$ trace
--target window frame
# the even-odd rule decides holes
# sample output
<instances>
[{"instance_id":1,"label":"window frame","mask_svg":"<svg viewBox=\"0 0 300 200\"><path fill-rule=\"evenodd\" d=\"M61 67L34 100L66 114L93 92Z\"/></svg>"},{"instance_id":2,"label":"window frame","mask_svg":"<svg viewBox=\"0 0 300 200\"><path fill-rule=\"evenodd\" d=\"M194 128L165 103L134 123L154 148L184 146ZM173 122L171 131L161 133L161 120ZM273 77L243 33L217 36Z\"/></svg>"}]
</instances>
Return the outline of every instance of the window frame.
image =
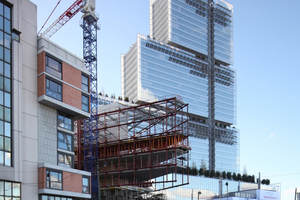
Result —
<instances>
[{"instance_id":1,"label":"window frame","mask_svg":"<svg viewBox=\"0 0 300 200\"><path fill-rule=\"evenodd\" d=\"M62 102L63 100L63 92L62 83L58 81L53 79L46 76L45 85L45 89L46 95L52 98ZM60 86L60 91L61 89L60 93L52 90L50 88L50 82L52 82ZM60 99L56 98L53 96L47 94L47 90L54 92L56 94L60 94ZM49 89L47 86L47 81L49 81Z\"/></svg>"},{"instance_id":2,"label":"window frame","mask_svg":"<svg viewBox=\"0 0 300 200\"><path fill-rule=\"evenodd\" d=\"M64 152L58 151L57 154L57 165L60 166L69 168L73 168L74 166L74 156L73 154L69 154ZM65 158L66 160L65 156L70 156L71 158L71 160L70 165L65 164ZM63 155L64 160L63 162L59 162L59 156L62 155Z\"/></svg>"},{"instance_id":3,"label":"window frame","mask_svg":"<svg viewBox=\"0 0 300 200\"><path fill-rule=\"evenodd\" d=\"M81 109L86 112L89 112L89 100L89 96L82 93L82 94L81 98L82 96L81 101ZM84 97L87 98L87 102L88 102L87 104L83 103L83 99ZM86 106L87 108L87 110L83 109L83 106Z\"/></svg>"},{"instance_id":4,"label":"window frame","mask_svg":"<svg viewBox=\"0 0 300 200\"><path fill-rule=\"evenodd\" d=\"M46 52L45 59L45 72L61 80L62 80L62 72L63 74L62 70L63 72L62 67L62 61L47 53ZM49 66L49 58L59 63L60 67L59 65L59 70L57 70ZM51 68L51 70L53 70L59 74L61 76L58 76L54 74L53 74L48 70L47 69L47 68Z\"/></svg>"},{"instance_id":5,"label":"window frame","mask_svg":"<svg viewBox=\"0 0 300 200\"><path fill-rule=\"evenodd\" d=\"M63 190L63 172L58 170L47 168L46 169L46 188L51 189L59 190ZM51 181L51 172L61 174L61 181L59 182L58 180L57 182ZM60 189L51 187L51 183L54 183L52 182L56 183L60 183L61 186L61 188ZM49 180L48 179L47 174L49 171L50 175Z\"/></svg>"},{"instance_id":6,"label":"window frame","mask_svg":"<svg viewBox=\"0 0 300 200\"><path fill-rule=\"evenodd\" d=\"M3 166L13 167L13 137L12 133L13 115L13 108L12 104L13 100L12 81L13 80L12 73L12 66L13 68L12 59L12 21L13 23L12 14L12 9L13 5L10 3L5 1L5 2L1 1L0 6L2 6L3 13L1 14L2 22L3 26L1 31L2 33L2 38L3 42L0 46L2 50L1 58L0 60L2 64L2 69L0 77L2 80L1 84L2 88L0 90L2 93L2 98L3 100L0 106L2 111L0 120L3 125L1 132L2 132L1 137L2 137L1 142L3 148L0 149L0 165ZM8 134L5 130L5 123L9 124ZM9 102L5 102L7 93L9 96ZM10 29L8 31L5 26L7 21ZM9 15L6 15L6 10L9 10ZM10 149L6 149L6 144ZM7 71L7 65L10 68ZM6 160L7 157L9 157L9 160ZM9 38L9 41L5 40ZM9 140L11 142L6 143ZM9 54L6 53L9 52Z\"/></svg>"},{"instance_id":7,"label":"window frame","mask_svg":"<svg viewBox=\"0 0 300 200\"><path fill-rule=\"evenodd\" d=\"M74 136L75 135L71 134L58 130L57 133L57 146L60 150L61 149L65 151L68 151L73 152L74 150ZM64 136L71 136L71 140L70 143L66 143L64 141L60 141L59 134L62 134ZM67 145L68 147L68 144L71 146L70 150L59 147L59 142L61 142Z\"/></svg>"},{"instance_id":8,"label":"window frame","mask_svg":"<svg viewBox=\"0 0 300 200\"><path fill-rule=\"evenodd\" d=\"M2 181L3 185L2 184L3 188L2 188L4 193L2 195L0 192L0 197L3 197L5 199L9 197L12 199L19 198L17 199L21 199L22 190L21 189L21 183L19 182L15 182L3 180L0 180L1 183ZM17 195L18 196L13 196L15 195L14 192L15 188L13 184L18 184L20 189L18 192L19 192L19 196ZM4 183L9 183L12 184L11 187L11 189L6 189L5 186L6 184ZM6 194L6 190L7 191L10 190L11 190L11 194L10 195Z\"/></svg>"},{"instance_id":9,"label":"window frame","mask_svg":"<svg viewBox=\"0 0 300 200\"><path fill-rule=\"evenodd\" d=\"M75 130L74 129L74 123L73 116L70 115L66 113L62 112L58 112L57 115L57 126L64 129L71 131ZM65 118L67 118L71 120L71 125L70 123L71 129L65 128L64 126L60 126L59 120L59 116L62 116L64 120L64 123L62 124L66 124L65 122Z\"/></svg>"},{"instance_id":10,"label":"window frame","mask_svg":"<svg viewBox=\"0 0 300 200\"><path fill-rule=\"evenodd\" d=\"M81 89L86 92L89 93L90 88L89 87L89 76L85 74L82 73L81 76ZM87 85L84 83L83 82L83 77L87 78ZM88 90L83 89L83 86L88 88L86 89Z\"/></svg>"},{"instance_id":11,"label":"window frame","mask_svg":"<svg viewBox=\"0 0 300 200\"><path fill-rule=\"evenodd\" d=\"M84 176L82 176L82 193L86 194L90 194L90 188L91 190L90 185L90 177ZM83 179L87 179L88 181L88 185L86 186L83 184ZM86 187L88 188L87 192L88 190L88 193L87 193L83 191L85 186Z\"/></svg>"}]
</instances>

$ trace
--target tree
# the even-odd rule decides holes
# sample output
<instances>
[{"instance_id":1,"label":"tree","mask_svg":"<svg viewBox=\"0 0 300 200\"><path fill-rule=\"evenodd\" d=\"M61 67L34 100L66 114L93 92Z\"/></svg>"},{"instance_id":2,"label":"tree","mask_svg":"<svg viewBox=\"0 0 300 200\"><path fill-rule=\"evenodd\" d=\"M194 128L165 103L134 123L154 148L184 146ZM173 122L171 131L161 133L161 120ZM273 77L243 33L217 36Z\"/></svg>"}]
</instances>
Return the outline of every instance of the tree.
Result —
<instances>
[{"instance_id":1,"label":"tree","mask_svg":"<svg viewBox=\"0 0 300 200\"><path fill-rule=\"evenodd\" d=\"M129 102L129 98L127 96L126 98L125 96L124 101Z\"/></svg>"},{"instance_id":2,"label":"tree","mask_svg":"<svg viewBox=\"0 0 300 200\"><path fill-rule=\"evenodd\" d=\"M262 184L266 184L266 180L264 178L261 182Z\"/></svg>"},{"instance_id":3,"label":"tree","mask_svg":"<svg viewBox=\"0 0 300 200\"><path fill-rule=\"evenodd\" d=\"M242 180L242 177L240 173L238 173L237 177L237 181Z\"/></svg>"},{"instance_id":4,"label":"tree","mask_svg":"<svg viewBox=\"0 0 300 200\"><path fill-rule=\"evenodd\" d=\"M215 172L216 171L212 170L210 172L210 176L212 179L215 175Z\"/></svg>"},{"instance_id":5,"label":"tree","mask_svg":"<svg viewBox=\"0 0 300 200\"><path fill-rule=\"evenodd\" d=\"M216 171L215 176L217 178L219 178L221 173L218 171Z\"/></svg>"},{"instance_id":6,"label":"tree","mask_svg":"<svg viewBox=\"0 0 300 200\"><path fill-rule=\"evenodd\" d=\"M205 170L204 173L205 177L209 177L209 170Z\"/></svg>"},{"instance_id":7,"label":"tree","mask_svg":"<svg viewBox=\"0 0 300 200\"><path fill-rule=\"evenodd\" d=\"M247 182L247 175L243 174L242 177L242 181Z\"/></svg>"},{"instance_id":8,"label":"tree","mask_svg":"<svg viewBox=\"0 0 300 200\"><path fill-rule=\"evenodd\" d=\"M251 182L252 178L251 174L250 176L249 174L247 177L247 182Z\"/></svg>"},{"instance_id":9,"label":"tree","mask_svg":"<svg viewBox=\"0 0 300 200\"><path fill-rule=\"evenodd\" d=\"M231 180L231 172L227 172L227 179Z\"/></svg>"},{"instance_id":10,"label":"tree","mask_svg":"<svg viewBox=\"0 0 300 200\"><path fill-rule=\"evenodd\" d=\"M99 92L99 95L102 96L102 94L103 93Z\"/></svg>"},{"instance_id":11,"label":"tree","mask_svg":"<svg viewBox=\"0 0 300 200\"><path fill-rule=\"evenodd\" d=\"M199 171L199 175L201 176L204 175L204 169L201 167Z\"/></svg>"},{"instance_id":12,"label":"tree","mask_svg":"<svg viewBox=\"0 0 300 200\"><path fill-rule=\"evenodd\" d=\"M105 93L105 97L108 97L107 93L106 95Z\"/></svg>"},{"instance_id":13,"label":"tree","mask_svg":"<svg viewBox=\"0 0 300 200\"><path fill-rule=\"evenodd\" d=\"M247 177L247 171L246 166L244 166L243 171L243 175L246 175Z\"/></svg>"},{"instance_id":14,"label":"tree","mask_svg":"<svg viewBox=\"0 0 300 200\"><path fill-rule=\"evenodd\" d=\"M197 176L198 175L198 171L196 167L197 166L193 166L191 169L191 170L190 174L193 175Z\"/></svg>"},{"instance_id":15,"label":"tree","mask_svg":"<svg viewBox=\"0 0 300 200\"><path fill-rule=\"evenodd\" d=\"M226 172L224 171L223 170L222 175L223 179L226 179Z\"/></svg>"},{"instance_id":16,"label":"tree","mask_svg":"<svg viewBox=\"0 0 300 200\"><path fill-rule=\"evenodd\" d=\"M255 183L255 176L253 174L251 177L251 183Z\"/></svg>"},{"instance_id":17,"label":"tree","mask_svg":"<svg viewBox=\"0 0 300 200\"><path fill-rule=\"evenodd\" d=\"M266 179L266 185L269 185L270 184L270 180L268 179Z\"/></svg>"},{"instance_id":18,"label":"tree","mask_svg":"<svg viewBox=\"0 0 300 200\"><path fill-rule=\"evenodd\" d=\"M233 180L237 181L237 176L235 172L233 174Z\"/></svg>"},{"instance_id":19,"label":"tree","mask_svg":"<svg viewBox=\"0 0 300 200\"><path fill-rule=\"evenodd\" d=\"M201 163L200 167L204 169L205 170L207 170L206 162L203 158L201 161Z\"/></svg>"}]
</instances>

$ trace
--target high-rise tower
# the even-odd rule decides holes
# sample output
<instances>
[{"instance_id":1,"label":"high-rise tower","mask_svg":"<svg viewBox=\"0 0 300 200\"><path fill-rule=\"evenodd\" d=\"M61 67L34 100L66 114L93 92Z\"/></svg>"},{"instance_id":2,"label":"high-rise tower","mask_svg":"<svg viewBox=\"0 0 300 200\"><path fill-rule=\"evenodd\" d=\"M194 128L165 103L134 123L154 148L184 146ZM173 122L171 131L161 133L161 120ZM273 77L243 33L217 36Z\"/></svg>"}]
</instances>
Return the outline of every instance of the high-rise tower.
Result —
<instances>
[{"instance_id":1,"label":"high-rise tower","mask_svg":"<svg viewBox=\"0 0 300 200\"><path fill-rule=\"evenodd\" d=\"M191 161L198 169L201 165L207 165L209 170L239 172L239 133L233 126L236 122L236 72L230 67L233 63L233 6L222 0L217 1L209 0L150 0L150 37L138 35L137 41L130 49L126 55L122 55L122 96L127 97L135 102L144 101L149 101L175 95L179 96L184 102L189 103L190 120L189 125L189 133L194 137L190 138L192 148Z\"/></svg>"}]
</instances>

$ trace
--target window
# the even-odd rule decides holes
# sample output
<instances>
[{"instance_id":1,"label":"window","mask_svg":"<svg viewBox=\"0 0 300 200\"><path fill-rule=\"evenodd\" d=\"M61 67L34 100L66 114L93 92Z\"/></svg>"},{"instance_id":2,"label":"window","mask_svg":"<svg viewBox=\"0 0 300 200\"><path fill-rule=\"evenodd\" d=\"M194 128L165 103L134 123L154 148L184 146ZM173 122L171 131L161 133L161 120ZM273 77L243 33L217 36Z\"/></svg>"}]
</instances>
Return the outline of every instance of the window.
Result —
<instances>
[{"instance_id":1,"label":"window","mask_svg":"<svg viewBox=\"0 0 300 200\"><path fill-rule=\"evenodd\" d=\"M88 112L89 112L89 97L82 94L82 110Z\"/></svg>"},{"instance_id":2,"label":"window","mask_svg":"<svg viewBox=\"0 0 300 200\"><path fill-rule=\"evenodd\" d=\"M61 70L62 72L61 64L60 62L48 56L46 56L46 72L60 79L61 79Z\"/></svg>"},{"instance_id":3,"label":"window","mask_svg":"<svg viewBox=\"0 0 300 200\"><path fill-rule=\"evenodd\" d=\"M62 190L62 172L54 171L47 169L46 174L46 187L49 188L54 189L58 189Z\"/></svg>"},{"instance_id":4,"label":"window","mask_svg":"<svg viewBox=\"0 0 300 200\"><path fill-rule=\"evenodd\" d=\"M15 29L13 29L12 32L12 40L14 40L18 42L20 42L20 32Z\"/></svg>"},{"instance_id":5,"label":"window","mask_svg":"<svg viewBox=\"0 0 300 200\"><path fill-rule=\"evenodd\" d=\"M41 198L41 200L73 200L73 198L61 197L56 196L42 195Z\"/></svg>"},{"instance_id":6,"label":"window","mask_svg":"<svg viewBox=\"0 0 300 200\"><path fill-rule=\"evenodd\" d=\"M90 194L88 193L90 193L89 182L89 178L85 177L83 177L82 180L82 193Z\"/></svg>"},{"instance_id":7,"label":"window","mask_svg":"<svg viewBox=\"0 0 300 200\"><path fill-rule=\"evenodd\" d=\"M65 133L59 132L58 133L58 148L65 149L63 150L73 151L73 136Z\"/></svg>"},{"instance_id":8,"label":"window","mask_svg":"<svg viewBox=\"0 0 300 200\"><path fill-rule=\"evenodd\" d=\"M5 181L0 181L0 198L1 200L8 199L20 200L21 194L21 187L20 183L17 183Z\"/></svg>"},{"instance_id":9,"label":"window","mask_svg":"<svg viewBox=\"0 0 300 200\"><path fill-rule=\"evenodd\" d=\"M50 96L51 97L60 101L62 101L62 88L61 84L55 82L47 78L46 81L46 95Z\"/></svg>"},{"instance_id":10,"label":"window","mask_svg":"<svg viewBox=\"0 0 300 200\"><path fill-rule=\"evenodd\" d=\"M82 81L81 85L81 89L87 92L89 92L89 80L88 76L82 74L81 78L82 80L80 81Z\"/></svg>"},{"instance_id":11,"label":"window","mask_svg":"<svg viewBox=\"0 0 300 200\"><path fill-rule=\"evenodd\" d=\"M0 2L0 165L11 166L12 164L12 137L11 133L12 113L12 93L11 74L12 70L11 61L11 8L7 6Z\"/></svg>"},{"instance_id":12,"label":"window","mask_svg":"<svg viewBox=\"0 0 300 200\"><path fill-rule=\"evenodd\" d=\"M58 116L58 126L62 128L68 129L69 130L73 130L72 121L72 119L70 115L63 113L59 113Z\"/></svg>"},{"instance_id":13,"label":"window","mask_svg":"<svg viewBox=\"0 0 300 200\"><path fill-rule=\"evenodd\" d=\"M73 155L66 154L61 152L58 152L58 164L59 166L70 167L70 168L73 167Z\"/></svg>"}]
</instances>

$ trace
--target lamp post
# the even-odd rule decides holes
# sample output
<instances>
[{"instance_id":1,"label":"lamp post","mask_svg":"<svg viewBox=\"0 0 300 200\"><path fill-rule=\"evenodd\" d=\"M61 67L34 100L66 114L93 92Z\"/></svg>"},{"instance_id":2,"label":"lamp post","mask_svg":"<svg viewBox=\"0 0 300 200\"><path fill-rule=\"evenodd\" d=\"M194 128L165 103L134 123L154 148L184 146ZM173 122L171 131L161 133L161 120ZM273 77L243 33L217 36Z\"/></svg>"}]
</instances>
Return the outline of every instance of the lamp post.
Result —
<instances>
[{"instance_id":1,"label":"lamp post","mask_svg":"<svg viewBox=\"0 0 300 200\"><path fill-rule=\"evenodd\" d=\"M202 194L200 190L198 193L198 200L199 200L199 196Z\"/></svg>"},{"instance_id":2,"label":"lamp post","mask_svg":"<svg viewBox=\"0 0 300 200\"><path fill-rule=\"evenodd\" d=\"M228 182L225 183L225 184L227 187L227 200L228 200Z\"/></svg>"}]
</instances>

